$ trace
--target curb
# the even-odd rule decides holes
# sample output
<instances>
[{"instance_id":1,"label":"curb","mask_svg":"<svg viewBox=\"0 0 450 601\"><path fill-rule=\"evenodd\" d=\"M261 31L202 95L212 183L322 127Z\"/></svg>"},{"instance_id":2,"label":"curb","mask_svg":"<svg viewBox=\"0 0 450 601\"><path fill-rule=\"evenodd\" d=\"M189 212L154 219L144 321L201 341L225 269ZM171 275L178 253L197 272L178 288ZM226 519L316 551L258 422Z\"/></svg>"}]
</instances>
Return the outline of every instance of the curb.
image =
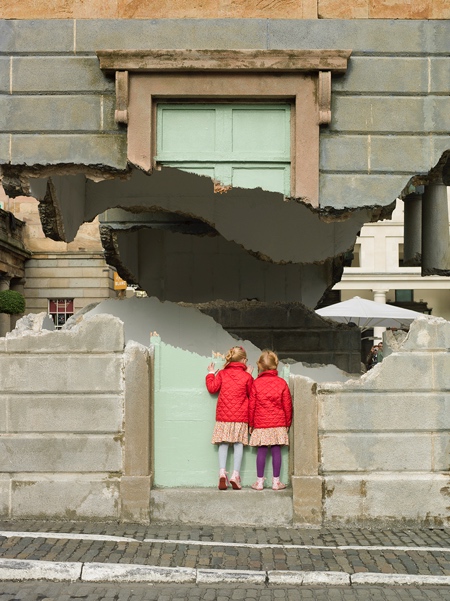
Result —
<instances>
[{"instance_id":1,"label":"curb","mask_svg":"<svg viewBox=\"0 0 450 601\"><path fill-rule=\"evenodd\" d=\"M137 583L208 584L266 584L273 585L322 586L378 585L399 586L407 585L414 586L437 585L450 586L450 576L440 575L385 574L367 572L354 574L332 571L266 571L203 569L176 567L164 567L135 564L84 563L80 562L55 562L35 560L6 559L0 558L0 581L22 581L39 580L60 582L65 581L77 581L94 583L109 582Z\"/></svg>"}]
</instances>

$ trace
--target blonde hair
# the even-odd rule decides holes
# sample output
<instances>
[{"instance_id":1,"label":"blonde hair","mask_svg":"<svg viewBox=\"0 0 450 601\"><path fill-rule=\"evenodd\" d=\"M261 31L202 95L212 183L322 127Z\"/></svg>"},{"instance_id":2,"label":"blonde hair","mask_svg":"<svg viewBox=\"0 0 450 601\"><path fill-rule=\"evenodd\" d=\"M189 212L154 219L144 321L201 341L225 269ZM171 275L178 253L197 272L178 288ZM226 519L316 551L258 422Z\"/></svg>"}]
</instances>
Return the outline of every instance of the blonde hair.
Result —
<instances>
[{"instance_id":1,"label":"blonde hair","mask_svg":"<svg viewBox=\"0 0 450 601\"><path fill-rule=\"evenodd\" d=\"M224 367L226 367L229 363L234 362L242 362L248 358L246 352L242 346L236 346L231 348L228 352L225 357L225 362Z\"/></svg>"},{"instance_id":2,"label":"blonde hair","mask_svg":"<svg viewBox=\"0 0 450 601\"><path fill-rule=\"evenodd\" d=\"M279 362L278 357L276 353L270 350L264 350L261 355L257 363L259 371L276 370Z\"/></svg>"}]
</instances>

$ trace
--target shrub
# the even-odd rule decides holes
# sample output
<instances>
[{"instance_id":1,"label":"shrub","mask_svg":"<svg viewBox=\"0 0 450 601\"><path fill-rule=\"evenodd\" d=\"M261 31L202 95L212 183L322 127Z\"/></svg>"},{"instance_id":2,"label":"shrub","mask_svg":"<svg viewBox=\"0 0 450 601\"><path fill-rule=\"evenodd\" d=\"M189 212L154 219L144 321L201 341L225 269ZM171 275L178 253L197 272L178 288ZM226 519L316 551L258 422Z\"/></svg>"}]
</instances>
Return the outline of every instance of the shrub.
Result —
<instances>
[{"instance_id":1,"label":"shrub","mask_svg":"<svg viewBox=\"0 0 450 601\"><path fill-rule=\"evenodd\" d=\"M25 300L22 294L16 291L10 290L0 291L0 313L4 313L14 315L24 313L25 309Z\"/></svg>"}]
</instances>

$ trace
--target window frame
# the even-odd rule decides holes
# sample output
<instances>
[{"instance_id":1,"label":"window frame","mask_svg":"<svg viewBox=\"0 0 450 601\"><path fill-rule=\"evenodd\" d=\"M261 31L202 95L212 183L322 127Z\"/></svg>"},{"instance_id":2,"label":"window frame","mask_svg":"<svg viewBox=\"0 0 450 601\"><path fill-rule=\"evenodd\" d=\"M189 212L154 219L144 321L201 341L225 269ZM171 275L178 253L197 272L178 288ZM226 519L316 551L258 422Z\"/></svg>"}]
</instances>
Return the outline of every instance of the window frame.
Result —
<instances>
[{"instance_id":1,"label":"window frame","mask_svg":"<svg viewBox=\"0 0 450 601\"><path fill-rule=\"evenodd\" d=\"M155 167L156 143L156 104L158 100L198 100L203 102L213 100L240 100L249 102L278 100L292 103L291 134L291 195L315 207L319 207L319 127L331 121L331 73L345 73L351 50L317 50L107 50L97 51L101 69L107 73L116 73L116 122L127 124L128 162L150 174Z\"/></svg>"}]
</instances>

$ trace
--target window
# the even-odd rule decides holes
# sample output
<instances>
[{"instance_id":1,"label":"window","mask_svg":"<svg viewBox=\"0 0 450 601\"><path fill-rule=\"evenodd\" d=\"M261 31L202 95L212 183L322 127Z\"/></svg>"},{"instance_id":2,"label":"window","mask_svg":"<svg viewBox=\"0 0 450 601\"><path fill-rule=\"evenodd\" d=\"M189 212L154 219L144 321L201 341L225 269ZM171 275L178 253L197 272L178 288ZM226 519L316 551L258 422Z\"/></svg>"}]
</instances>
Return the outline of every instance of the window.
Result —
<instances>
[{"instance_id":1,"label":"window","mask_svg":"<svg viewBox=\"0 0 450 601\"><path fill-rule=\"evenodd\" d=\"M166 49L162 50L99 50L100 68L116 76L116 122L127 124L127 156L129 163L149 173L154 169L157 152L156 105L160 102L175 100L182 102L200 101L287 102L291 103L290 187L289 194L315 207L319 206L319 127L331 123L331 74L346 72L350 50L326 49L295 50L291 49L243 50L196 50ZM256 184L267 186L260 174L255 178ZM239 173L248 181L247 174Z\"/></svg>"},{"instance_id":2,"label":"window","mask_svg":"<svg viewBox=\"0 0 450 601\"><path fill-rule=\"evenodd\" d=\"M247 188L260 187L267 191L280 192L288 196L290 192L290 157L291 135L290 108L289 104L195 103L170 104L162 103L157 106L157 163L174 167L197 174L210 176L216 183L218 192L224 190L229 186Z\"/></svg>"},{"instance_id":3,"label":"window","mask_svg":"<svg viewBox=\"0 0 450 601\"><path fill-rule=\"evenodd\" d=\"M395 290L395 302L412 302L414 301L413 294L414 290Z\"/></svg>"},{"instance_id":4,"label":"window","mask_svg":"<svg viewBox=\"0 0 450 601\"><path fill-rule=\"evenodd\" d=\"M69 317L73 315L74 311L73 307L74 303L73 299L48 299L48 312L52 319L55 325L55 329L60 329L66 322Z\"/></svg>"}]
</instances>

